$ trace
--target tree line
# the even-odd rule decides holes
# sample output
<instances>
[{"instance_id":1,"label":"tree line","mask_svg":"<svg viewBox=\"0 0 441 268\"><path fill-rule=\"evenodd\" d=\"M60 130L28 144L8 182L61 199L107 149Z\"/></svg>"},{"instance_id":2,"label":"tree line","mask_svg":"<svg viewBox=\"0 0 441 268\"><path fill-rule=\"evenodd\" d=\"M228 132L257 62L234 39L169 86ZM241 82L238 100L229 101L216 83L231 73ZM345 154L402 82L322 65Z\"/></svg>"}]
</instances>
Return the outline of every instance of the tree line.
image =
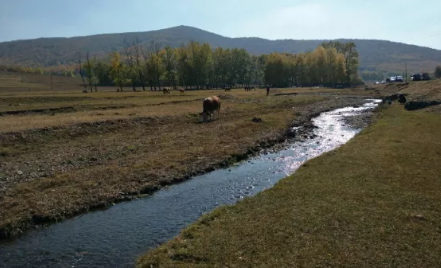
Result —
<instances>
[{"instance_id":1,"label":"tree line","mask_svg":"<svg viewBox=\"0 0 441 268\"><path fill-rule=\"evenodd\" d=\"M83 80L83 86L88 88L92 91L99 86L116 86L122 91L124 86L130 86L134 91L138 88L154 90L160 89L165 86L174 88L178 87L201 89L259 85L268 85L272 87L305 86L320 86L345 87L361 83L358 74L358 53L354 43L327 42L322 44L313 51L298 54L278 53L257 56L251 55L244 49L226 49L219 47L214 49L208 44L200 44L194 41L176 48L169 47L161 48L160 44L152 42L146 46L135 40L131 43L125 42L122 50L113 52L108 61L100 61L86 53L78 53L76 57L77 69Z\"/></svg>"}]
</instances>

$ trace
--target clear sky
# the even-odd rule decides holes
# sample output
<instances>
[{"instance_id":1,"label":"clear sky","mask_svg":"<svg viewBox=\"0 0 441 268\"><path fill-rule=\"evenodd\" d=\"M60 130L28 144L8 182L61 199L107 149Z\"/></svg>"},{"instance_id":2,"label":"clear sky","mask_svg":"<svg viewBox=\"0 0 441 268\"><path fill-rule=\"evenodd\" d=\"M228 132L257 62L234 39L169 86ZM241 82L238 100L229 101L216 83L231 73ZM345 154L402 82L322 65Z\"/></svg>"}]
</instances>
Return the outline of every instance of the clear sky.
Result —
<instances>
[{"instance_id":1,"label":"clear sky","mask_svg":"<svg viewBox=\"0 0 441 268\"><path fill-rule=\"evenodd\" d=\"M286 0L110 0L0 0L0 41L5 41L43 37L66 37L108 33L156 30L181 25L192 26L230 37L258 37L270 39L330 39L341 38L382 39L407 43L441 49L441 0L409 0L405 1L391 0L335 0L331 1L321 0L304 1Z\"/></svg>"}]
</instances>

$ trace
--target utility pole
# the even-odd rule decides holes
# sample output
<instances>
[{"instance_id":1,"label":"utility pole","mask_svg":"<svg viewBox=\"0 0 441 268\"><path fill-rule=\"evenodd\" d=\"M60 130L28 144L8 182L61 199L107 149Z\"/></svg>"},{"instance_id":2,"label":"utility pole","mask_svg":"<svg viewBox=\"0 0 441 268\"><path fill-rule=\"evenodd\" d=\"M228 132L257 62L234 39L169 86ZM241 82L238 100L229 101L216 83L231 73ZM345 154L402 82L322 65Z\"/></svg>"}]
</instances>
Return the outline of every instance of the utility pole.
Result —
<instances>
[{"instance_id":1,"label":"utility pole","mask_svg":"<svg viewBox=\"0 0 441 268\"><path fill-rule=\"evenodd\" d=\"M407 62L405 64L405 71L406 83L408 83L408 75Z\"/></svg>"}]
</instances>

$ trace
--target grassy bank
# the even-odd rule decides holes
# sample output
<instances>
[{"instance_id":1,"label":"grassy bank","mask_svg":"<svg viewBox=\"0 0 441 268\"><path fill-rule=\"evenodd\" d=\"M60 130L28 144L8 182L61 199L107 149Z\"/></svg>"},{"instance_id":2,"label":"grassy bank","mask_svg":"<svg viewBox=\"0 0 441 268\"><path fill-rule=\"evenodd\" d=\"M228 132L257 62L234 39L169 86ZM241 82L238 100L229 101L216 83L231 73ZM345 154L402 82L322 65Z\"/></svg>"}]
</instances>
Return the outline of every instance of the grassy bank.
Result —
<instances>
[{"instance_id":1,"label":"grassy bank","mask_svg":"<svg viewBox=\"0 0 441 268\"><path fill-rule=\"evenodd\" d=\"M378 121L366 129L354 139L338 149L306 163L292 176L281 181L275 187L235 205L222 207L204 216L200 220L183 231L178 237L141 257L137 267L437 267L441 264L441 151L441 115L424 112L407 112L398 104L378 113Z\"/></svg>"}]
</instances>

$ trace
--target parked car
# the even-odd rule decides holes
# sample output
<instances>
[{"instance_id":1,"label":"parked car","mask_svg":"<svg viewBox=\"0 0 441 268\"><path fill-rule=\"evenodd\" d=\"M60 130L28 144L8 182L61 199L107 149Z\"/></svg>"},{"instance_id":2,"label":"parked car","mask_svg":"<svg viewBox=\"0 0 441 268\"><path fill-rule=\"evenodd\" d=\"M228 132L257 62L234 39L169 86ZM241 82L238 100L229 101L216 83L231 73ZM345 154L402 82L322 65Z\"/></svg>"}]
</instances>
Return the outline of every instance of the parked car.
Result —
<instances>
[{"instance_id":1,"label":"parked car","mask_svg":"<svg viewBox=\"0 0 441 268\"><path fill-rule=\"evenodd\" d=\"M390 77L390 82L392 83L396 81L396 77L395 76L391 76L393 77Z\"/></svg>"},{"instance_id":2,"label":"parked car","mask_svg":"<svg viewBox=\"0 0 441 268\"><path fill-rule=\"evenodd\" d=\"M431 79L428 73L423 73L422 76L422 78L420 79L425 80L430 80Z\"/></svg>"},{"instance_id":3,"label":"parked car","mask_svg":"<svg viewBox=\"0 0 441 268\"><path fill-rule=\"evenodd\" d=\"M380 82L382 83L380 84L385 84L387 82L384 80Z\"/></svg>"},{"instance_id":4,"label":"parked car","mask_svg":"<svg viewBox=\"0 0 441 268\"><path fill-rule=\"evenodd\" d=\"M421 81L422 79L421 75L419 74L415 74L411 76L411 80L414 81Z\"/></svg>"},{"instance_id":5,"label":"parked car","mask_svg":"<svg viewBox=\"0 0 441 268\"><path fill-rule=\"evenodd\" d=\"M402 76L396 76L396 80L394 81L399 82L404 82L404 80Z\"/></svg>"},{"instance_id":6,"label":"parked car","mask_svg":"<svg viewBox=\"0 0 441 268\"><path fill-rule=\"evenodd\" d=\"M375 85L379 85L381 83L377 81L376 80Z\"/></svg>"},{"instance_id":7,"label":"parked car","mask_svg":"<svg viewBox=\"0 0 441 268\"><path fill-rule=\"evenodd\" d=\"M424 73L420 74L416 74L412 75L411 80L414 81L429 80L431 79L428 73Z\"/></svg>"}]
</instances>

